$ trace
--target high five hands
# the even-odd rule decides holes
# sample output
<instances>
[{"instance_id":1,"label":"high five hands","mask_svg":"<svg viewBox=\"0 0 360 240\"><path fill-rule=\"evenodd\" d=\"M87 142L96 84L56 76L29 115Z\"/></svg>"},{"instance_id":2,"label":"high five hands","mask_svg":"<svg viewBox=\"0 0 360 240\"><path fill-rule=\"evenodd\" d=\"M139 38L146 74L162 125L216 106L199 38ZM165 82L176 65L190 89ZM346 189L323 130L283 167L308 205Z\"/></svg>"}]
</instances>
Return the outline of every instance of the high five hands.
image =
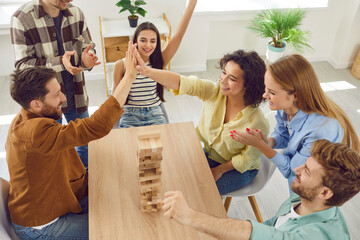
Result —
<instances>
[{"instance_id":1,"label":"high five hands","mask_svg":"<svg viewBox=\"0 0 360 240\"><path fill-rule=\"evenodd\" d=\"M134 45L132 41L129 41L128 44L128 49L126 52L126 64L125 69L126 67L125 75L128 75L131 79L136 78L137 72L136 68L137 66L137 59L135 55L137 51L136 50L137 44L135 43Z\"/></svg>"}]
</instances>

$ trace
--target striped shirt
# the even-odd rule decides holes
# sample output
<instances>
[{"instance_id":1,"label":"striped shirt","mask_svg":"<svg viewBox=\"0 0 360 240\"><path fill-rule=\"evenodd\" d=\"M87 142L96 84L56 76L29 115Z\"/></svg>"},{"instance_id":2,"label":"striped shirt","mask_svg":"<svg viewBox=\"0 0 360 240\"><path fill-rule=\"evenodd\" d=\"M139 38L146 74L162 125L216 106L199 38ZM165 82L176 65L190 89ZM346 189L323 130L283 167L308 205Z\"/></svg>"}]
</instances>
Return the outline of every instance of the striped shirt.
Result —
<instances>
[{"instance_id":1,"label":"striped shirt","mask_svg":"<svg viewBox=\"0 0 360 240\"><path fill-rule=\"evenodd\" d=\"M157 93L157 82L151 79L146 76L141 75L138 73L136 80L132 83L131 89L129 93L127 102L125 106L128 107L153 107L158 106L162 103ZM125 59L123 59L124 65L125 68ZM146 66L151 66L148 62Z\"/></svg>"},{"instance_id":2,"label":"striped shirt","mask_svg":"<svg viewBox=\"0 0 360 240\"><path fill-rule=\"evenodd\" d=\"M34 66L44 66L52 69L56 71L56 77L60 84L63 93L65 93L63 81L61 74L65 69L62 63L62 57L59 53L57 42L56 31L53 19L49 14L45 12L40 0L34 0L21 6L13 15L11 19L11 40L15 55L15 67L21 69ZM65 51L76 51L70 62L75 66L85 68L81 61L81 54L90 43L94 47L89 51L94 51L95 46L91 39L90 33L85 21L82 11L77 7L69 3L68 8L64 12L61 28L62 32L63 46ZM88 98L85 86L84 74L83 72L73 77L75 106L78 113L86 111L88 104ZM66 102L62 106L64 113L68 110Z\"/></svg>"}]
</instances>

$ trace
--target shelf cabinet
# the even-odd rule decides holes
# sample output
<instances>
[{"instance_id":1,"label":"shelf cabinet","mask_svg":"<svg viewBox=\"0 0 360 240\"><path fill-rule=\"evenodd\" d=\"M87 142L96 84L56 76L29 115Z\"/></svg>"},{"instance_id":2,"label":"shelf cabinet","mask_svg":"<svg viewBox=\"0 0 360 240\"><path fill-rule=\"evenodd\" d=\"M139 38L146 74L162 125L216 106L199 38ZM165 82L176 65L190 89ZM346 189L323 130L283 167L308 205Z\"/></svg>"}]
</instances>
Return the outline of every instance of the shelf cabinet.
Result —
<instances>
[{"instance_id":1,"label":"shelf cabinet","mask_svg":"<svg viewBox=\"0 0 360 240\"><path fill-rule=\"evenodd\" d=\"M113 85L112 72L115 62L120 59L124 58L127 50L129 40L132 39L133 34L136 28L131 28L127 19L116 20L112 19L108 19L104 17L99 17L100 30L103 65L104 66L105 82L107 96L111 95ZM163 18L142 18L138 20L138 25L144 22L148 21L153 23L157 27L160 34L161 40L162 50L166 45L171 37L171 26L164 12ZM170 63L167 67L170 71Z\"/></svg>"}]
</instances>

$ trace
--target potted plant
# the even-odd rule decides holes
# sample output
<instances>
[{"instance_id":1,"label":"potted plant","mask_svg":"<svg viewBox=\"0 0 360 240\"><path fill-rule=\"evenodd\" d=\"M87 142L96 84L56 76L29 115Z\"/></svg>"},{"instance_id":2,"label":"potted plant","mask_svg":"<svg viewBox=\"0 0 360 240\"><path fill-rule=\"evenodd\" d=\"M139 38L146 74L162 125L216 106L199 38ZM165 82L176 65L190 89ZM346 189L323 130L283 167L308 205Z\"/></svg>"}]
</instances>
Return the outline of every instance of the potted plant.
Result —
<instances>
[{"instance_id":1,"label":"potted plant","mask_svg":"<svg viewBox=\"0 0 360 240\"><path fill-rule=\"evenodd\" d=\"M117 7L121 7L121 10L118 12L121 13L127 11L128 11L132 14L127 18L129 19L130 27L134 27L133 28L137 27L138 16L136 15L138 14L144 17L145 17L146 11L141 7L139 6L144 5L147 3L143 0L135 0L133 5L131 0L121 0L116 3Z\"/></svg>"},{"instance_id":2,"label":"potted plant","mask_svg":"<svg viewBox=\"0 0 360 240\"><path fill-rule=\"evenodd\" d=\"M272 62L283 56L285 50L286 44L290 45L300 52L303 52L304 48L311 48L308 42L310 35L310 31L303 31L299 28L302 22L306 15L306 11L299 9L286 9L288 10L270 9L264 10L254 16L254 17L250 22L248 29L252 30L262 37L271 39L268 43L267 54L266 52L267 60Z\"/></svg>"}]
</instances>

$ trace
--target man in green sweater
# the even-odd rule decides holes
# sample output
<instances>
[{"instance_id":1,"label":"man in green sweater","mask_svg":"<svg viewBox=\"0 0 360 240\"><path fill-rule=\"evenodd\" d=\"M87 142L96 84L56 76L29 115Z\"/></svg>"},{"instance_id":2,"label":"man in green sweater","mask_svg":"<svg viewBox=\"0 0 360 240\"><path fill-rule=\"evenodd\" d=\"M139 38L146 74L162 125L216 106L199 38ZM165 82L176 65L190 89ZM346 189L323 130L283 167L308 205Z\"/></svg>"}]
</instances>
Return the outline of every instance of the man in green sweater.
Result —
<instances>
[{"instance_id":1,"label":"man in green sweater","mask_svg":"<svg viewBox=\"0 0 360 240\"><path fill-rule=\"evenodd\" d=\"M263 223L225 218L219 218L195 211L188 206L181 192L167 192L163 201L164 216L174 219L180 223L193 227L199 231L209 234L219 239L251 239L255 240L272 239L292 239L319 239L350 239L350 235L344 218L338 206L340 206L357 194L360 189L360 157L358 153L340 143L331 143L326 140L317 140L313 145L311 150L312 156L307 159L304 165L295 169L296 177L291 186L293 192L288 200L284 202L275 217Z\"/></svg>"},{"instance_id":2,"label":"man in green sweater","mask_svg":"<svg viewBox=\"0 0 360 240\"><path fill-rule=\"evenodd\" d=\"M87 173L76 151L75 146L84 145L91 141L102 137L108 134L123 112L122 108L127 98L131 86L137 75L135 58L132 53L132 44L130 41L127 57L126 66L127 70L120 84L114 92L98 110L90 118L71 120L67 126L56 122L62 115L61 108L66 99L56 78L56 72L52 69L40 67L33 67L15 71L12 75L11 92L11 97L23 107L14 119L10 126L6 144L6 155L10 176L10 190L8 204L11 219L16 233L22 239L88 239Z\"/></svg>"}]
</instances>

